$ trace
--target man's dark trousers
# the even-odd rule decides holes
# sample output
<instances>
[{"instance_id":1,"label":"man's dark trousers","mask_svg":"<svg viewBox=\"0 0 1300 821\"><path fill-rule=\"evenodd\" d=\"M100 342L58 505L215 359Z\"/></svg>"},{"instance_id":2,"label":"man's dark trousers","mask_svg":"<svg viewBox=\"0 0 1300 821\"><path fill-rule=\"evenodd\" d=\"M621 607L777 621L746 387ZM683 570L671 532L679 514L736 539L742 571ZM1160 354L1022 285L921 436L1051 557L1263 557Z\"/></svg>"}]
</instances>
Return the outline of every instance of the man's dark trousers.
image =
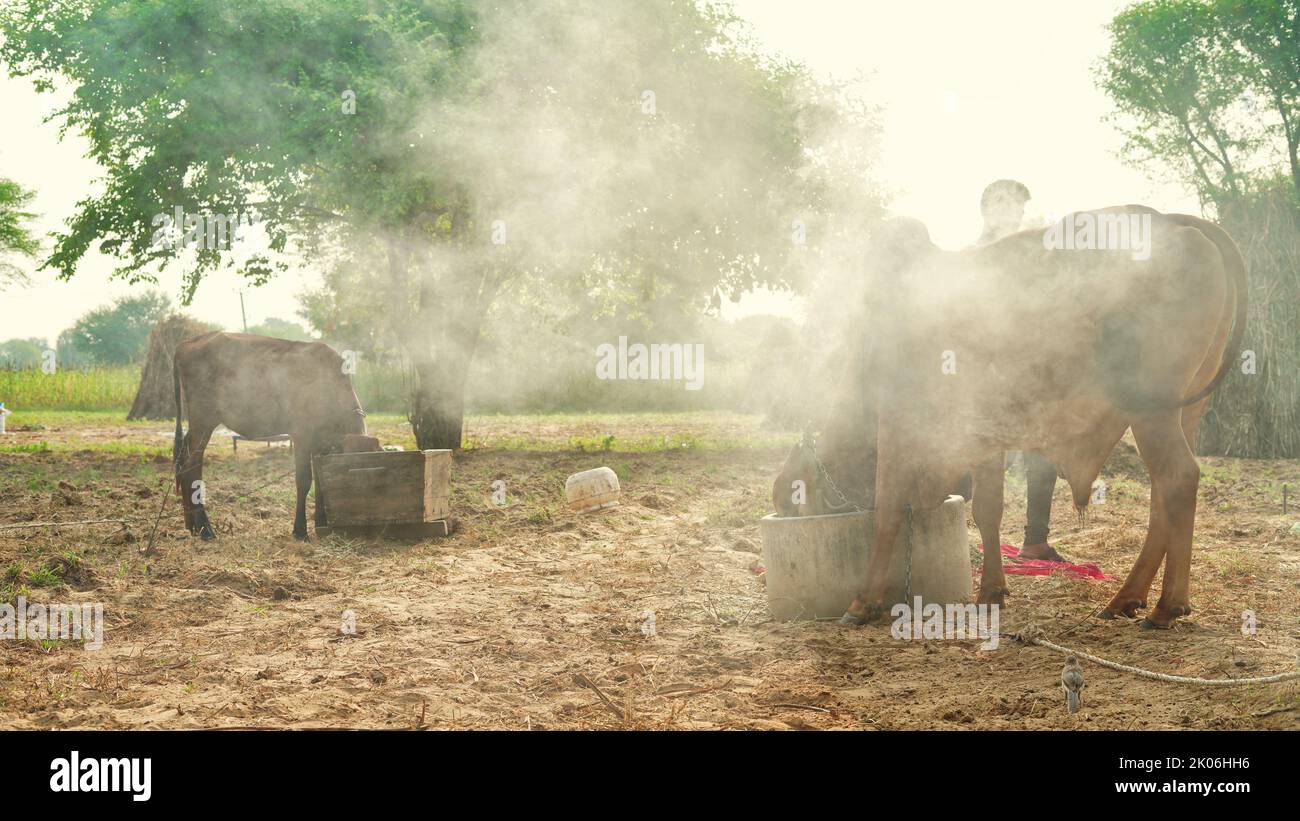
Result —
<instances>
[{"instance_id":1,"label":"man's dark trousers","mask_svg":"<svg viewBox=\"0 0 1300 821\"><path fill-rule=\"evenodd\" d=\"M1033 545L1046 543L1049 531L1051 507L1055 484L1057 479L1057 471L1055 465L1038 453L1026 451L1022 454L1026 473L1027 497L1027 525L1025 529L1024 545ZM972 475L967 473L959 482L953 492L964 497L968 502L972 494Z\"/></svg>"}]
</instances>

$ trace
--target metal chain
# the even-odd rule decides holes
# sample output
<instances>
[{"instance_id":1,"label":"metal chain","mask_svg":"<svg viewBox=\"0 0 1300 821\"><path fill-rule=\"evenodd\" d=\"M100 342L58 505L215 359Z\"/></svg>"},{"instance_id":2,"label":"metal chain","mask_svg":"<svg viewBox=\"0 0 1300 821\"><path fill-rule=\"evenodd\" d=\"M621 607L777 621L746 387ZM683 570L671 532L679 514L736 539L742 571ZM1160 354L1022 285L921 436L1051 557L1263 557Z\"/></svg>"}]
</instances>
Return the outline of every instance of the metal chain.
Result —
<instances>
[{"instance_id":1,"label":"metal chain","mask_svg":"<svg viewBox=\"0 0 1300 821\"><path fill-rule=\"evenodd\" d=\"M827 487L839 497L840 503L836 504L827 499L823 499L832 510L840 510L849 506L856 512L863 512L864 508L851 500L839 489L817 452L814 438L809 430L804 430L803 443L811 455L819 475L825 478ZM905 582L905 600L910 606L912 598L912 578L914 525L913 508L910 504L906 508L906 559Z\"/></svg>"},{"instance_id":2,"label":"metal chain","mask_svg":"<svg viewBox=\"0 0 1300 821\"><path fill-rule=\"evenodd\" d=\"M809 451L814 461L818 475L824 478L827 486L841 501L837 504L824 497L825 504L832 510L838 511L850 506L854 512L862 512L863 508L851 499L839 489L816 451L815 440L810 431L804 431L803 444Z\"/></svg>"}]
</instances>

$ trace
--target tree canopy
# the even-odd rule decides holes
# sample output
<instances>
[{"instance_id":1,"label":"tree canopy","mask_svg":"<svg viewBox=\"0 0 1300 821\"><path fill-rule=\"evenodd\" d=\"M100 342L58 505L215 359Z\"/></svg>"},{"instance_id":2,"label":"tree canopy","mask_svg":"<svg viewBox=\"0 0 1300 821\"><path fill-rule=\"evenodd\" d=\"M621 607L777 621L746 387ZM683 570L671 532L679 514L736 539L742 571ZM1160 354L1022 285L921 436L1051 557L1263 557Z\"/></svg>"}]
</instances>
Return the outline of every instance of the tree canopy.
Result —
<instances>
[{"instance_id":1,"label":"tree canopy","mask_svg":"<svg viewBox=\"0 0 1300 821\"><path fill-rule=\"evenodd\" d=\"M248 328L248 333L298 341L308 341L314 339L309 332L296 322L275 317L268 317L262 322Z\"/></svg>"},{"instance_id":2,"label":"tree canopy","mask_svg":"<svg viewBox=\"0 0 1300 821\"><path fill-rule=\"evenodd\" d=\"M800 287L834 237L859 232L881 206L871 175L876 139L874 112L839 88L817 82L799 65L758 53L731 12L724 6L657 0L637 3L417 0L260 0L235 6L221 0L19 0L0 13L1 53L13 74L32 77L41 89L70 84L72 96L56 116L64 127L84 133L104 173L103 191L81 203L45 263L67 278L92 246L120 258L116 276L151 281L162 266L183 265L187 303L208 270L230 264L258 284L297 261L331 272L324 295L348 321L375 324L355 332L387 337L410 358L417 376L411 416L421 447L459 445L460 395L484 316L503 292L518 300L538 290L633 317L695 305L717 288L734 296L760 283ZM188 216L255 214L266 248L251 253L202 243L183 249L156 242L156 227L177 209Z\"/></svg>"},{"instance_id":3,"label":"tree canopy","mask_svg":"<svg viewBox=\"0 0 1300 821\"><path fill-rule=\"evenodd\" d=\"M1144 164L1174 168L1208 202L1220 206L1274 183L1280 175L1300 195L1300 0L1150 0L1128 7L1111 22L1112 46L1097 70L1099 82L1117 106L1129 156Z\"/></svg>"},{"instance_id":4,"label":"tree canopy","mask_svg":"<svg viewBox=\"0 0 1300 821\"><path fill-rule=\"evenodd\" d=\"M91 363L97 365L118 365L138 362L142 356L153 325L171 311L171 301L165 294L151 291L140 295L118 298L112 305L93 309L80 317L66 333L68 337L60 337L60 343L69 343ZM61 362L66 366L73 363Z\"/></svg>"},{"instance_id":5,"label":"tree canopy","mask_svg":"<svg viewBox=\"0 0 1300 821\"><path fill-rule=\"evenodd\" d=\"M0 178L0 290L8 284L26 282L26 273L11 260L13 256L35 257L40 252L40 243L28 224L36 215L27 209L35 194L12 180Z\"/></svg>"}]
</instances>

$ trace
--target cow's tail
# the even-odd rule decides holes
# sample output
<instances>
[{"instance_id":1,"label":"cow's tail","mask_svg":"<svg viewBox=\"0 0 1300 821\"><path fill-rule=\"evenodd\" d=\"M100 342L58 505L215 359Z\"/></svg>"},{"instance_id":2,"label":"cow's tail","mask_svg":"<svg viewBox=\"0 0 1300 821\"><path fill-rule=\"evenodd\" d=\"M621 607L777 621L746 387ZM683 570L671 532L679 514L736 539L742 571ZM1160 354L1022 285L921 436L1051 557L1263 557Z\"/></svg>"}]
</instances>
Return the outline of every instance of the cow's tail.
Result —
<instances>
[{"instance_id":1,"label":"cow's tail","mask_svg":"<svg viewBox=\"0 0 1300 821\"><path fill-rule=\"evenodd\" d=\"M1179 406L1191 405L1207 397L1218 386L1238 360L1247 322L1248 302L1248 279L1245 261L1238 247L1225 230L1218 225L1204 220L1196 219L1195 226L1215 244L1221 255L1230 287L1235 297L1235 311L1231 333L1223 352L1220 367L1211 381L1203 388L1191 396L1179 402ZM1190 224L1180 215L1172 215L1184 224Z\"/></svg>"},{"instance_id":2,"label":"cow's tail","mask_svg":"<svg viewBox=\"0 0 1300 821\"><path fill-rule=\"evenodd\" d=\"M174 400L176 417L173 448L173 456L175 480L178 493L183 493L180 476L182 467L189 459L184 443L184 432L182 422L183 417L181 380L179 366L174 359L173 366Z\"/></svg>"},{"instance_id":3,"label":"cow's tail","mask_svg":"<svg viewBox=\"0 0 1300 821\"><path fill-rule=\"evenodd\" d=\"M1124 408L1131 411L1147 413L1189 406L1205 399L1217 388L1238 359L1247 321L1248 299L1248 283L1245 261L1234 241L1220 226L1198 218L1181 215L1167 215L1179 224L1196 228L1215 244L1221 256L1230 291L1235 299L1235 310L1231 332L1224 348L1219 368L1213 378L1203 387L1188 397L1176 400L1149 396L1139 382L1140 376L1132 371L1131 359L1139 344L1133 325L1133 318L1117 314L1104 318L1097 350L1098 362L1108 392Z\"/></svg>"}]
</instances>

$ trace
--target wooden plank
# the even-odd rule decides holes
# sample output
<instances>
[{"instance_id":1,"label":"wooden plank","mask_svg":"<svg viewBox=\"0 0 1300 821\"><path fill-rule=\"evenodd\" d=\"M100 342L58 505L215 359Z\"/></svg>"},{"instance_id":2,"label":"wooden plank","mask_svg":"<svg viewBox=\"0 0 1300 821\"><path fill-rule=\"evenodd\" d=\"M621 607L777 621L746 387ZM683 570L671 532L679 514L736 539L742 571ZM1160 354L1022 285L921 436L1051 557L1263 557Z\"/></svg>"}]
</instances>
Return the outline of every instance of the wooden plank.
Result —
<instances>
[{"instance_id":1,"label":"wooden plank","mask_svg":"<svg viewBox=\"0 0 1300 821\"><path fill-rule=\"evenodd\" d=\"M423 514L421 520L427 522L446 518L450 513L451 450L431 450L423 452L428 455L424 463Z\"/></svg>"},{"instance_id":2,"label":"wooden plank","mask_svg":"<svg viewBox=\"0 0 1300 821\"><path fill-rule=\"evenodd\" d=\"M316 527L315 532L318 538L324 538L332 534L353 538L364 538L406 540L418 540L448 536L455 532L456 521L453 517L429 522L413 523L397 523L382 525L353 525Z\"/></svg>"},{"instance_id":3,"label":"wooden plank","mask_svg":"<svg viewBox=\"0 0 1300 821\"><path fill-rule=\"evenodd\" d=\"M354 526L422 523L446 519L450 514L450 486L451 450L429 450L398 452L369 452L316 456L314 468L324 499L327 521L333 526Z\"/></svg>"}]
</instances>

